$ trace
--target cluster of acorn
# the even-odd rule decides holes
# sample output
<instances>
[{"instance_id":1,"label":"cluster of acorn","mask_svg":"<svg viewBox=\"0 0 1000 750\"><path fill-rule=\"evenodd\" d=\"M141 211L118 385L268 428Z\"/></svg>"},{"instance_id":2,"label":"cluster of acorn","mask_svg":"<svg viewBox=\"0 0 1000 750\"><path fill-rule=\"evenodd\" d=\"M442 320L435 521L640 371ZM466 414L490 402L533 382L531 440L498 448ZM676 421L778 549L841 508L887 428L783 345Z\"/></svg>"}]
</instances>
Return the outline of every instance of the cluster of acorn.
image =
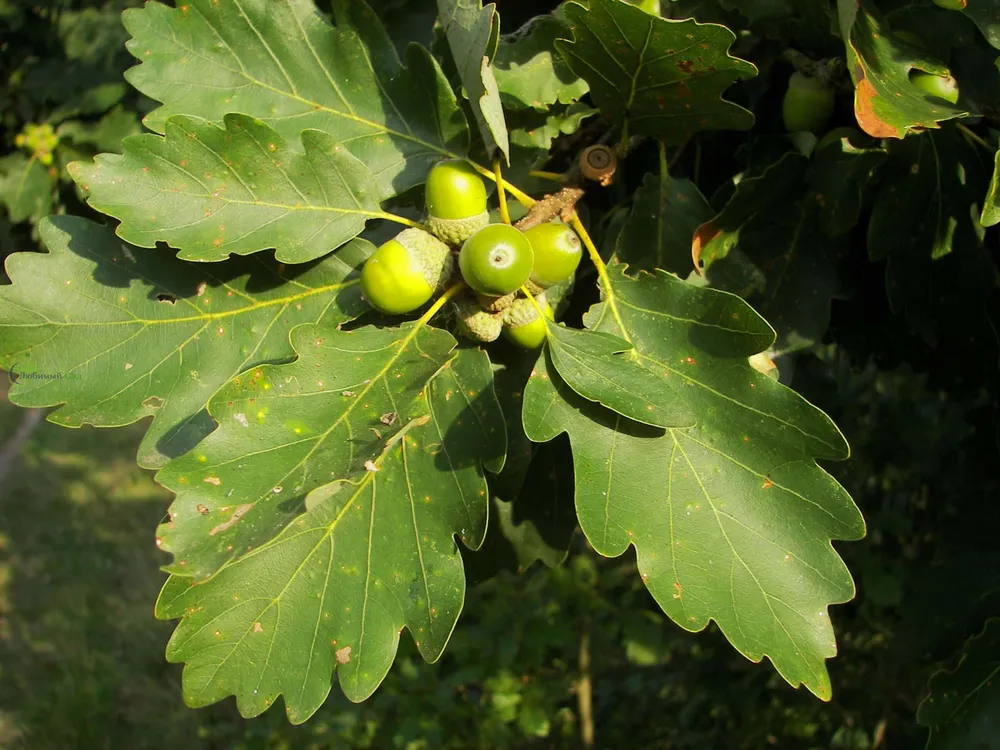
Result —
<instances>
[{"instance_id":1,"label":"cluster of acorn","mask_svg":"<svg viewBox=\"0 0 1000 750\"><path fill-rule=\"evenodd\" d=\"M538 348L545 340L546 324L539 311L552 319L553 311L545 297L545 289L569 278L575 272L582 255L581 241L569 226L559 222L540 223L523 231L506 223L490 223L485 183L472 167L462 160L446 160L432 167L426 181L427 230L409 227L381 246L366 260L360 280L366 301L381 312L394 315L410 313L427 303L435 293L445 288L457 269L470 292L453 301L459 332L476 341L492 342L503 333L524 348ZM528 289L534 300L519 295L522 287Z\"/></svg>"}]
</instances>

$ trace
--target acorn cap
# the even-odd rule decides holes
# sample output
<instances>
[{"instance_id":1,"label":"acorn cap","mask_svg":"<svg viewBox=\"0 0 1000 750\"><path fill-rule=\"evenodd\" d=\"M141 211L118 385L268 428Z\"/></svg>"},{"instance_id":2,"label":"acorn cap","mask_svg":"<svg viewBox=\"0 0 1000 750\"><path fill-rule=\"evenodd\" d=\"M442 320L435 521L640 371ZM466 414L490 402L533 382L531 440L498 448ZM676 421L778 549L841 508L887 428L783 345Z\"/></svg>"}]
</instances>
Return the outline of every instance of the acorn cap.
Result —
<instances>
[{"instance_id":1,"label":"acorn cap","mask_svg":"<svg viewBox=\"0 0 1000 750\"><path fill-rule=\"evenodd\" d=\"M511 328L517 328L531 323L538 319L538 312L534 304L528 298L518 298L504 311L503 320L504 324ZM544 294L535 296L535 303L546 312L547 317L552 319L554 314Z\"/></svg>"},{"instance_id":2,"label":"acorn cap","mask_svg":"<svg viewBox=\"0 0 1000 750\"><path fill-rule=\"evenodd\" d=\"M489 212L485 210L478 214L460 219L445 219L429 215L428 224L436 236L441 240L451 245L459 245L489 223Z\"/></svg>"},{"instance_id":3,"label":"acorn cap","mask_svg":"<svg viewBox=\"0 0 1000 750\"><path fill-rule=\"evenodd\" d=\"M427 282L433 289L438 290L444 287L454 268L454 260L448 246L429 233L417 228L408 228L399 233L393 240L403 246L420 267Z\"/></svg>"},{"instance_id":4,"label":"acorn cap","mask_svg":"<svg viewBox=\"0 0 1000 750\"><path fill-rule=\"evenodd\" d=\"M481 309L476 301L470 298L464 298L456 301L455 305L460 333L473 340L486 343L494 341L500 336L503 328L503 314L491 314Z\"/></svg>"}]
</instances>

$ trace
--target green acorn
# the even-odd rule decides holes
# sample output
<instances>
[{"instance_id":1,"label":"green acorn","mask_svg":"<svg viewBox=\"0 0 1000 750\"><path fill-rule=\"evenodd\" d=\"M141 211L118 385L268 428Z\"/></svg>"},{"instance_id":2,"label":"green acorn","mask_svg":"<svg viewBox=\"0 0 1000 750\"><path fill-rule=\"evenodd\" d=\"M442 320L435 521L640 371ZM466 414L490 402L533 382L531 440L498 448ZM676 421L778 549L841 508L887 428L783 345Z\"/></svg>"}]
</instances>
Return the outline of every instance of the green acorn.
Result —
<instances>
[{"instance_id":1,"label":"green acorn","mask_svg":"<svg viewBox=\"0 0 1000 750\"><path fill-rule=\"evenodd\" d=\"M933 96L943 99L953 105L957 103L959 96L959 89L956 80L950 75L937 75L914 69L909 73L909 79L914 85Z\"/></svg>"},{"instance_id":2,"label":"green acorn","mask_svg":"<svg viewBox=\"0 0 1000 750\"><path fill-rule=\"evenodd\" d=\"M459 245L477 231L489 223L486 188L481 178L467 162L453 159L440 162L430 169L426 182L425 191L429 225L436 236L448 244Z\"/></svg>"},{"instance_id":3,"label":"green acorn","mask_svg":"<svg viewBox=\"0 0 1000 750\"><path fill-rule=\"evenodd\" d=\"M510 340L522 347L528 349L537 349L545 342L547 331L547 323L539 316L538 311L531 301L525 298L519 298L504 313L504 332ZM544 294L535 297L535 301L549 319L554 319L554 313Z\"/></svg>"},{"instance_id":4,"label":"green acorn","mask_svg":"<svg viewBox=\"0 0 1000 750\"><path fill-rule=\"evenodd\" d=\"M432 235L420 229L410 227L379 247L366 262L362 270L361 283L364 297L373 307L386 314L404 314L419 308L429 300L435 291L442 288L453 271L454 261L449 247Z\"/></svg>"},{"instance_id":5,"label":"green acorn","mask_svg":"<svg viewBox=\"0 0 1000 750\"><path fill-rule=\"evenodd\" d=\"M822 129L829 120L833 113L835 102L834 92L818 79L807 77L797 72L791 75L782 106L783 121L788 132L808 131L814 133Z\"/></svg>"},{"instance_id":6,"label":"green acorn","mask_svg":"<svg viewBox=\"0 0 1000 750\"><path fill-rule=\"evenodd\" d=\"M480 229L463 244L459 258L459 266L465 282L477 293L491 297L500 297L516 291L527 281L534 262L533 250L530 242L520 230L508 224L491 224Z\"/></svg>"},{"instance_id":7,"label":"green acorn","mask_svg":"<svg viewBox=\"0 0 1000 750\"><path fill-rule=\"evenodd\" d=\"M533 248L534 262L529 279L538 287L545 288L569 278L575 271L582 257L582 245L579 237L569 226L554 221L533 226L523 232Z\"/></svg>"},{"instance_id":8,"label":"green acorn","mask_svg":"<svg viewBox=\"0 0 1000 750\"><path fill-rule=\"evenodd\" d=\"M503 316L499 314L492 314L482 309L474 299L464 298L455 302L456 314L459 326L459 332L473 341L488 343L496 340L501 334L503 327Z\"/></svg>"}]
</instances>

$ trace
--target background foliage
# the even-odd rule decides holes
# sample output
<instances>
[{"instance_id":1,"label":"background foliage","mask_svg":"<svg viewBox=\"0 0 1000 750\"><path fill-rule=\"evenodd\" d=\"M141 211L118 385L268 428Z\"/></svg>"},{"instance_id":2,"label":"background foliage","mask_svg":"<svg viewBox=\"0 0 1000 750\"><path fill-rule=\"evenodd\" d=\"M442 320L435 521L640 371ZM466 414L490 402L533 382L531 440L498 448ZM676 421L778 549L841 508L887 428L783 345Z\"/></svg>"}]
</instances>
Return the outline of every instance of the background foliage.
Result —
<instances>
[{"instance_id":1,"label":"background foliage","mask_svg":"<svg viewBox=\"0 0 1000 750\"><path fill-rule=\"evenodd\" d=\"M170 500L132 461L158 466L157 448L142 429L61 431L46 423L32 434L13 469L0 465L2 556L0 667L0 743L23 748L108 747L575 747L580 733L581 691L593 691L592 718L599 747L857 748L922 746L931 727L929 748L1000 747L996 726L981 717L996 716L996 617L1000 615L1000 552L994 542L998 525L995 230L983 232L996 212L993 155L952 122L901 141L865 142L803 157L782 133L779 115L790 46L814 59L845 55L824 4L690 2L662 3L662 13L724 23L737 34L736 54L756 63L761 75L729 89L728 97L757 116L752 133L706 133L671 153L670 177L647 174L659 158L654 145L642 144L622 167L617 184L594 199L591 220L603 247L611 247L630 194L636 207L670 205L669 217L688 230L712 226L700 263L708 284L743 295L777 328L780 378L832 416L852 446L852 460L827 466L858 503L869 527L865 542L837 545L859 587L854 602L831 609L840 655L829 664L834 701L821 703L736 654L715 626L694 637L671 624L636 575L634 553L603 559L576 533L565 565L494 574L483 555L466 555L472 579L462 617L441 661L428 666L407 637L381 689L364 705L350 704L335 690L308 724L292 728L278 711L246 723L229 702L192 713L180 704L179 669L162 662L169 627L149 616L164 560L148 538ZM120 75L131 63L119 14L129 4L63 0L34 6L0 1L3 88L0 92L0 252L36 249L42 215L65 213L95 217L65 167L100 152L116 152L156 105L125 84ZM922 49L885 39L876 50L860 30L846 52L851 82L840 92L834 125L855 122L853 90L866 80L907 89L907 65L955 72L965 93L958 109L982 116L971 134L995 144L992 115L1000 98L988 18L920 3L883 3L839 16L841 24L916 32ZM596 105L622 126L627 118L608 92L574 87L532 92L508 77L520 51L507 38L496 47L497 80L505 92L512 159L576 129ZM434 3L374 3L397 48L413 38L441 50L432 30ZM895 131L955 114L910 93L876 114ZM509 534L489 537L487 551L524 567L506 540L531 531L500 499L494 515ZM654 264L686 278L695 270L689 247L661 243ZM50 156L15 146L26 125L46 125L59 139ZM531 479L557 487L568 441L560 437ZM502 7L503 32L512 32L542 8L513 2ZM631 125L633 132L684 140L686 132L657 122ZM3 431L12 433L20 415L4 406ZM949 710L955 694L968 691L960 712ZM734 107L723 114L737 128L743 115ZM556 563L559 543L539 553ZM460 64L448 76L466 80Z\"/></svg>"}]
</instances>

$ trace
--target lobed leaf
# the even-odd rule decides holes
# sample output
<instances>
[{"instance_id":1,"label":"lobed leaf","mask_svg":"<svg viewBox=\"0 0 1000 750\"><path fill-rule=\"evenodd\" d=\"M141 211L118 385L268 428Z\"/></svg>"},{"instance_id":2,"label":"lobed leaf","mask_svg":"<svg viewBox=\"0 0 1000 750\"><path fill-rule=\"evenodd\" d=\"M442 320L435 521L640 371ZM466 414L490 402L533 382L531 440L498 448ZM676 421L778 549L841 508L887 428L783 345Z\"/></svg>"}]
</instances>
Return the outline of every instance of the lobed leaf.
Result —
<instances>
[{"instance_id":1,"label":"lobed leaf","mask_svg":"<svg viewBox=\"0 0 1000 750\"><path fill-rule=\"evenodd\" d=\"M168 463L157 475L157 481L177 494L167 521L157 529L159 547L175 556L167 571L200 581L214 574L221 566L268 541L302 511L307 494L316 488L363 471L411 421L421 415L412 411L427 382L451 357L455 341L449 334L417 322L394 328L364 327L350 332L323 325L297 326L290 338L298 357L293 363L258 367L233 379L212 398L208 411L220 426L189 453Z\"/></svg>"},{"instance_id":2,"label":"lobed leaf","mask_svg":"<svg viewBox=\"0 0 1000 750\"><path fill-rule=\"evenodd\" d=\"M287 269L266 258L239 259L207 267L184 263L167 253L131 247L117 238L111 229L80 218L62 216L44 220L38 227L49 253L20 253L10 256L5 264L13 285L0 287L0 364L22 375L9 391L12 402L28 407L61 406L49 415L50 421L66 426L119 426L154 417L139 449L139 465L155 469L190 448L212 428L204 410L213 394L240 372L263 363L290 359L295 354L288 341L289 331L298 324L321 322L331 328L365 311L355 271L372 249L369 243L357 239L321 262Z\"/></svg>"},{"instance_id":3,"label":"lobed leaf","mask_svg":"<svg viewBox=\"0 0 1000 750\"><path fill-rule=\"evenodd\" d=\"M548 354L561 378L579 395L588 400L597 402L622 415L644 424L662 427L686 427L695 424L694 418L672 384L656 370L649 368L632 350L632 345L619 337L594 331L573 329L547 321Z\"/></svg>"},{"instance_id":4,"label":"lobed leaf","mask_svg":"<svg viewBox=\"0 0 1000 750\"><path fill-rule=\"evenodd\" d=\"M658 268L686 278L694 269L691 254L692 241L698 228L713 217L714 211L696 185L689 180L672 178L666 170L661 169L659 174L648 173L634 195L632 213L623 229L616 253L619 260L638 270L651 271Z\"/></svg>"},{"instance_id":5,"label":"lobed leaf","mask_svg":"<svg viewBox=\"0 0 1000 750\"><path fill-rule=\"evenodd\" d=\"M941 121L968 115L967 111L942 99L929 95L909 80L910 71L918 69L937 75L943 75L949 72L946 66L920 53L918 48L900 41L887 30L885 23L868 2L852 3L840 2L840 26L846 47L848 67L855 85L855 113L859 126L872 137L901 139L910 131L938 127Z\"/></svg>"},{"instance_id":6,"label":"lobed leaf","mask_svg":"<svg viewBox=\"0 0 1000 750\"><path fill-rule=\"evenodd\" d=\"M175 9L154 1L122 15L131 37L127 47L142 63L128 71L125 78L142 93L162 103L143 120L152 130L163 133L171 115L197 116L221 125L227 113L240 112L263 121L288 142L295 142L303 130L320 130L331 136L367 166L379 182L382 200L423 182L431 165L444 156L462 157L468 149L468 128L454 95L438 65L425 49L412 44L404 67L375 13L361 0L336 0L334 10L337 26L331 26L310 0L241 0L237 3L211 0L189 0Z\"/></svg>"},{"instance_id":7,"label":"lobed leaf","mask_svg":"<svg viewBox=\"0 0 1000 750\"><path fill-rule=\"evenodd\" d=\"M843 459L849 454L845 440L829 418L795 393L750 367L747 357L768 347L774 337L768 325L736 296L691 286L663 272L631 279L617 263L609 267L604 300L584 318L588 328L627 338L641 359L674 381L699 423L688 429L660 429L636 423L578 397L555 372L548 354L540 358L525 393L524 427L531 440L547 441L566 431L573 446L577 514L584 533L599 553L614 557L635 546L642 580L665 612L684 629L697 632L714 619L733 646L755 662L768 655L780 674L793 685L804 684L820 698L830 698L830 681L823 661L837 652L827 605L849 600L855 591L849 573L830 543L831 539L856 539L864 534L863 520L847 493L815 463L816 458Z\"/></svg>"},{"instance_id":8,"label":"lobed leaf","mask_svg":"<svg viewBox=\"0 0 1000 750\"><path fill-rule=\"evenodd\" d=\"M607 118L620 123L626 132L653 136L680 143L698 131L721 129L749 129L753 124L753 115L741 107L720 97L737 80L756 76L756 68L750 63L731 56L728 51L736 36L722 25L700 24L692 20L677 21L660 18L620 0L590 0L589 8L575 2L566 4L564 12L573 34L573 41L557 40L556 46L574 72L588 83L595 102Z\"/></svg>"},{"instance_id":9,"label":"lobed leaf","mask_svg":"<svg viewBox=\"0 0 1000 750\"><path fill-rule=\"evenodd\" d=\"M165 123L165 137L147 134L125 139L122 154L100 154L92 165L77 161L70 166L71 175L89 194L89 205L122 221L116 233L133 244L150 248L162 240L179 249L178 257L189 260L215 261L272 248L280 262L299 263L322 257L359 235L370 218L386 218L377 201L378 185L368 168L323 131L307 130L300 134L305 153L297 153L266 124L245 115L227 114L224 129L199 118L174 116Z\"/></svg>"},{"instance_id":10,"label":"lobed leaf","mask_svg":"<svg viewBox=\"0 0 1000 750\"><path fill-rule=\"evenodd\" d=\"M501 97L507 105L521 109L548 111L555 104L571 104L583 97L590 90L587 82L573 72L556 50L555 41L567 32L562 23L552 16L536 16L524 27L508 37L501 38L493 66Z\"/></svg>"},{"instance_id":11,"label":"lobed leaf","mask_svg":"<svg viewBox=\"0 0 1000 750\"><path fill-rule=\"evenodd\" d=\"M498 87L492 66L492 61L497 49L500 23L495 3L490 3L484 8L481 0L437 0L438 19L442 26L465 92L470 104L488 155L498 148L509 164L510 159L508 135Z\"/></svg>"},{"instance_id":12,"label":"lobed leaf","mask_svg":"<svg viewBox=\"0 0 1000 750\"><path fill-rule=\"evenodd\" d=\"M465 578L454 535L474 549L481 544L487 523L487 492L481 466L496 438L481 432L477 420L467 418L467 402L446 396L452 385L444 369L412 406L407 425L361 473L315 489L307 498L307 510L271 541L226 564L212 579L199 583L172 575L161 593L155 614L161 618L182 618L168 646L168 660L186 662L182 683L186 702L199 707L233 694L244 717L258 715L283 694L290 721L301 724L315 712L329 694L334 668L345 695L353 701L365 700L376 688L391 667L403 627L408 628L424 658L432 662L440 656L455 625L464 600ZM454 364L481 370L484 353L461 351ZM476 396L492 400L490 388Z\"/></svg>"}]
</instances>

